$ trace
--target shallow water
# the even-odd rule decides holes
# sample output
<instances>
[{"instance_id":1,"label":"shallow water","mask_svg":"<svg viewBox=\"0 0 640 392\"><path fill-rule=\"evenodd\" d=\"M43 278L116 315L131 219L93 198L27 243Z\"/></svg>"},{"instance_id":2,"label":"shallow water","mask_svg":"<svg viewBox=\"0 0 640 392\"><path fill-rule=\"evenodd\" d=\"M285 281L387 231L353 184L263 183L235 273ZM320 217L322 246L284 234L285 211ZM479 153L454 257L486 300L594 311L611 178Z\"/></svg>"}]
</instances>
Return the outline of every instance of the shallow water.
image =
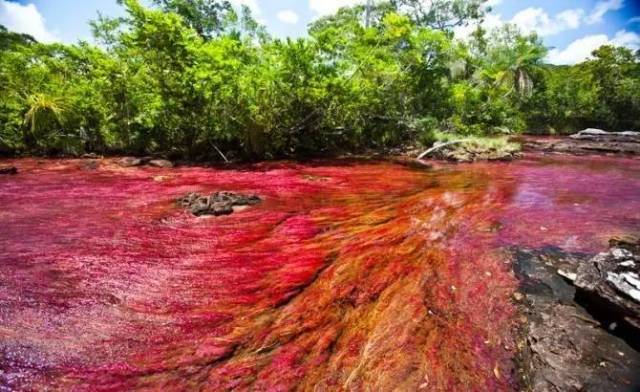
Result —
<instances>
[{"instance_id":1,"label":"shallow water","mask_svg":"<svg viewBox=\"0 0 640 392\"><path fill-rule=\"evenodd\" d=\"M512 362L516 351L514 333L518 319L510 297L517 286L505 249L514 245L530 247L557 246L569 251L594 252L604 249L610 236L640 231L640 160L604 157L532 157L513 163L439 165L431 170L417 170L388 163L336 161L306 164L276 163L223 169L187 168L172 169L123 168L104 160L96 168L82 160L33 160L0 161L19 167L20 175L0 177L0 390L62 390L195 389L218 390L509 390L517 388ZM257 193L265 202L227 217L195 218L177 206L175 199L189 192L210 193L221 190Z\"/></svg>"}]
</instances>

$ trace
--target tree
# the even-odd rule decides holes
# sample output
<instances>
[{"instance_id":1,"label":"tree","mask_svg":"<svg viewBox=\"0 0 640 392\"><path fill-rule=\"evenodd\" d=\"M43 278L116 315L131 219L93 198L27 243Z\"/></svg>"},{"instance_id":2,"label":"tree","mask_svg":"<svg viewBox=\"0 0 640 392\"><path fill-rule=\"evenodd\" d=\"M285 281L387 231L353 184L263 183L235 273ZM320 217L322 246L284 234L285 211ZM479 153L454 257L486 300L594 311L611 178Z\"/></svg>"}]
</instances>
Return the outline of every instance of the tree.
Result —
<instances>
[{"instance_id":1,"label":"tree","mask_svg":"<svg viewBox=\"0 0 640 392\"><path fill-rule=\"evenodd\" d=\"M155 4L159 5L164 11L175 13L183 17L188 26L192 28L197 32L199 36L205 39L210 39L214 36L220 34L223 30L225 26L225 21L233 11L230 2L225 0L153 0Z\"/></svg>"},{"instance_id":2,"label":"tree","mask_svg":"<svg viewBox=\"0 0 640 392\"><path fill-rule=\"evenodd\" d=\"M522 35L512 26L507 25L502 29L497 31L495 35L490 41L489 45L485 45L484 50L486 57L484 61L485 74L491 78L497 84L508 88L507 94L516 94L518 98L531 98L534 88L534 79L542 70L543 60L547 52L541 41L535 33L527 36Z\"/></svg>"},{"instance_id":3,"label":"tree","mask_svg":"<svg viewBox=\"0 0 640 392\"><path fill-rule=\"evenodd\" d=\"M409 15L416 25L428 27L443 30L448 30L458 26L465 25L471 21L480 19L484 14L486 10L485 4L487 0L433 0L429 1L419 0L391 0L391 4L400 12L404 12Z\"/></svg>"},{"instance_id":4,"label":"tree","mask_svg":"<svg viewBox=\"0 0 640 392\"><path fill-rule=\"evenodd\" d=\"M16 46L20 46L29 45L36 43L36 40L31 36L27 34L23 34L11 32L7 30L5 26L0 25L0 52L3 51L15 48Z\"/></svg>"},{"instance_id":5,"label":"tree","mask_svg":"<svg viewBox=\"0 0 640 392\"><path fill-rule=\"evenodd\" d=\"M639 59L630 49L606 45L596 49L593 53L594 58L584 65L585 69L591 74L598 91L598 99L594 116L595 123L600 126L618 130L635 130L640 129L640 98L637 93L640 89L640 64Z\"/></svg>"}]
</instances>

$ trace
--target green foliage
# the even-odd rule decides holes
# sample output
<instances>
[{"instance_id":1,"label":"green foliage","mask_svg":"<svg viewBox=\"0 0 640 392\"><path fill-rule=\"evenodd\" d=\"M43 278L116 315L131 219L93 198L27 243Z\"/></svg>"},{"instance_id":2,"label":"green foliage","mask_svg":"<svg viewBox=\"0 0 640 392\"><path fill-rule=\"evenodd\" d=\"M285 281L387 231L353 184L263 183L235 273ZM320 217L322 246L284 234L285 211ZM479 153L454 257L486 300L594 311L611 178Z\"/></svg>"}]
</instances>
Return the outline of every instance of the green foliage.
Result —
<instances>
[{"instance_id":1,"label":"green foliage","mask_svg":"<svg viewBox=\"0 0 640 392\"><path fill-rule=\"evenodd\" d=\"M450 29L483 16L484 0L433 1L425 8L423 2L401 0L370 6L346 7L311 24L307 38L281 40L270 37L245 7L237 11L225 0L154 0L155 8L144 7L139 0L121 0L128 14L116 19L100 17L91 24L99 47L82 42L75 45L41 44L29 36L12 33L0 26L0 153L79 154L85 152L155 154L194 159L217 159L219 150L232 157L256 159L303 156L349 150L395 146L418 141L429 145L445 134L460 136L502 134L506 132L568 132L584 126L596 126L617 131L640 128L640 68L638 58L626 49L604 47L595 52L593 60L569 68L542 64L547 51L535 35L522 36L513 26L489 33L479 28L467 43L455 40Z\"/></svg>"},{"instance_id":2,"label":"green foliage","mask_svg":"<svg viewBox=\"0 0 640 392\"><path fill-rule=\"evenodd\" d=\"M227 1L205 0L152 0L157 4L161 6L163 10L175 13L182 16L187 25L197 32L203 38L210 38L218 34L223 30L224 22L232 12L231 4Z\"/></svg>"},{"instance_id":3,"label":"green foliage","mask_svg":"<svg viewBox=\"0 0 640 392\"><path fill-rule=\"evenodd\" d=\"M484 15L484 5L487 0L434 0L426 2L422 0L391 0L390 2L397 10L406 12L417 25L430 27L443 30L466 24L468 21L479 19Z\"/></svg>"}]
</instances>

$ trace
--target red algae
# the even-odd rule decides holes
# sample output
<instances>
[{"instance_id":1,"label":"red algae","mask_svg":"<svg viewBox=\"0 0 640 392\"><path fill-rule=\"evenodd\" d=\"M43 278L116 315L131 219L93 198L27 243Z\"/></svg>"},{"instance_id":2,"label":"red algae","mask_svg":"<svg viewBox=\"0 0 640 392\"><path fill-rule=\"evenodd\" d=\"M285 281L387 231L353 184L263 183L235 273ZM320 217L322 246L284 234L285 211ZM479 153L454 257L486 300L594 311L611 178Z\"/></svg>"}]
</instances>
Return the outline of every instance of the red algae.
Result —
<instances>
[{"instance_id":1,"label":"red algae","mask_svg":"<svg viewBox=\"0 0 640 392\"><path fill-rule=\"evenodd\" d=\"M8 160L21 174L0 179L0 390L295 390L361 390L498 391L518 389L514 369L516 312L510 298L518 285L503 250L511 246L557 246L569 251L600 251L610 236L640 229L640 161L618 158L533 157L519 162L447 166L422 171L388 163L341 161L304 164L276 163L220 169L194 168L122 168L105 159L96 167L79 160ZM261 196L262 204L224 217L196 218L177 206L174 200L189 192L211 193L225 190Z\"/></svg>"}]
</instances>

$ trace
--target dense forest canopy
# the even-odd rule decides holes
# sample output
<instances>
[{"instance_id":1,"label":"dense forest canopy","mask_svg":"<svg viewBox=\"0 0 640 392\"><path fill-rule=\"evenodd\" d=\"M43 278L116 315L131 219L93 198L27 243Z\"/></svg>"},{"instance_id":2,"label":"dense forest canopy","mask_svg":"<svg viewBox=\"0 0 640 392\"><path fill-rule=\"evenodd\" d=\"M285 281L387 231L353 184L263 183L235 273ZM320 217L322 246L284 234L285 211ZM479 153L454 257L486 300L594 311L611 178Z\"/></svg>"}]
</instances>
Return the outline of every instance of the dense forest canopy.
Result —
<instances>
[{"instance_id":1,"label":"dense forest canopy","mask_svg":"<svg viewBox=\"0 0 640 392\"><path fill-rule=\"evenodd\" d=\"M346 8L312 23L304 39L275 39L253 19L248 8L236 10L225 0L154 0L154 8L143 7L138 0L122 0L128 16L114 19L99 17L92 24L97 44L42 44L27 36L0 29L0 153L80 154L84 152L156 154L194 159L215 159L219 150L241 158L272 158L395 146L414 141L430 143L438 132L484 135L524 132L563 133L590 126L613 130L640 130L640 55L624 48L604 46L595 51L592 59L574 66L555 66L543 63L547 50L536 35L523 35L513 25L489 32L480 27L465 41L454 39L453 27L478 22L488 10L481 0L430 1L394 0L382 4Z\"/></svg>"}]
</instances>

